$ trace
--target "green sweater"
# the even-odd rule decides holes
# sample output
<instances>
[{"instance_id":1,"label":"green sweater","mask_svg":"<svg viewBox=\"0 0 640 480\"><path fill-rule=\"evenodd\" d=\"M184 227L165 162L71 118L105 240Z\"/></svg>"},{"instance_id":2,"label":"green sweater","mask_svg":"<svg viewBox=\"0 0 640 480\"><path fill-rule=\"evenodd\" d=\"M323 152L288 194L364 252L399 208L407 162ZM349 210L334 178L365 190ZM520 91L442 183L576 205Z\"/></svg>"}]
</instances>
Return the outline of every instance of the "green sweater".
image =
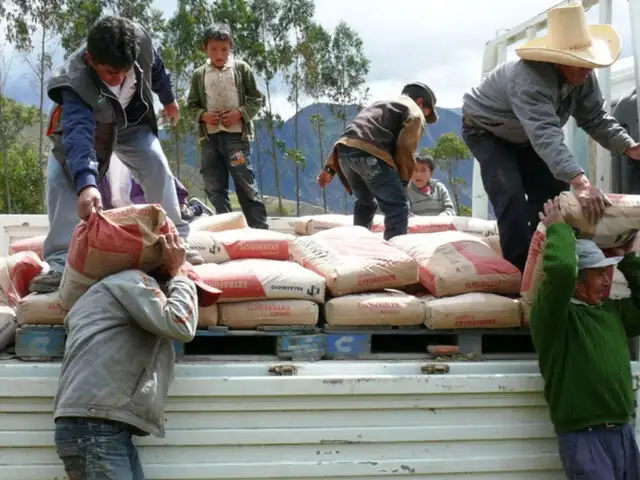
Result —
<instances>
[{"instance_id":1,"label":"green sweater","mask_svg":"<svg viewBox=\"0 0 640 480\"><path fill-rule=\"evenodd\" d=\"M627 255L618 266L628 282L632 297L619 300L606 300L599 306L591 306L573 301L578 269L575 237L571 227L565 224L552 224L547 231L547 241L543 256L544 278L539 287L532 308L530 325L533 342L538 354L540 370L545 382L545 397L550 409L551 419L558 434L580 430L590 426L605 423L627 423L634 409L633 389L627 338L640 335L640 259L635 253Z\"/></svg>"}]
</instances>

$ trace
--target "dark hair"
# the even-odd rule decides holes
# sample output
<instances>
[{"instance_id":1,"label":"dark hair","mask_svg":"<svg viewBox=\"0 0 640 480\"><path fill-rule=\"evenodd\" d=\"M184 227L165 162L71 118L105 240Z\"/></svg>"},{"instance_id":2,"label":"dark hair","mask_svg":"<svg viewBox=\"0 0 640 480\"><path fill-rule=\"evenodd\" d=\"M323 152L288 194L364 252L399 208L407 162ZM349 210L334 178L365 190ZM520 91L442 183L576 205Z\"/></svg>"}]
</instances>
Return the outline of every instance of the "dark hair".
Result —
<instances>
[{"instance_id":1,"label":"dark hair","mask_svg":"<svg viewBox=\"0 0 640 480\"><path fill-rule=\"evenodd\" d=\"M224 41L228 41L233 48L233 38L231 30L229 25L221 23L216 23L206 29L203 36L203 45L206 46L210 40Z\"/></svg>"},{"instance_id":2,"label":"dark hair","mask_svg":"<svg viewBox=\"0 0 640 480\"><path fill-rule=\"evenodd\" d=\"M429 168L431 172L433 172L435 168L435 162L433 158L431 156L427 155L416 155L415 158L416 162L419 163L426 164Z\"/></svg>"},{"instance_id":3,"label":"dark hair","mask_svg":"<svg viewBox=\"0 0 640 480\"><path fill-rule=\"evenodd\" d=\"M91 56L94 63L100 65L106 65L119 70L124 70L133 66L139 54L139 45L136 25L128 19L116 16L107 16L97 21L91 29L87 38L87 51Z\"/></svg>"},{"instance_id":4,"label":"dark hair","mask_svg":"<svg viewBox=\"0 0 640 480\"><path fill-rule=\"evenodd\" d=\"M415 101L422 98L424 107L433 109L436 104L436 99L435 95L431 89L426 85L419 82L415 82L410 84L405 85L401 93L403 95L409 96L411 98Z\"/></svg>"}]
</instances>

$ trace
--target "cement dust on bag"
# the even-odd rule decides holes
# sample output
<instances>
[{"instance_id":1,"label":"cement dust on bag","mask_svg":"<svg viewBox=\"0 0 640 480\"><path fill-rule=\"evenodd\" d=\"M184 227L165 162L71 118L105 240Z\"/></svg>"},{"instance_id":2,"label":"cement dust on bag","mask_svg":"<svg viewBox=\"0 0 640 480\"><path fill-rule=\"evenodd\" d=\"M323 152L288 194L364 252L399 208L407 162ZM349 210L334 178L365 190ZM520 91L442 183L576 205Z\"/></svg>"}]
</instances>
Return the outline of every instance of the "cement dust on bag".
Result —
<instances>
[{"instance_id":1,"label":"cement dust on bag","mask_svg":"<svg viewBox=\"0 0 640 480\"><path fill-rule=\"evenodd\" d=\"M304 267L319 274L325 279L328 290L335 296L381 290L387 288L400 288L417 282L417 264L410 256L385 241L379 236L362 227L353 226L349 227L337 227L308 236L297 238L292 245L292 259Z\"/></svg>"},{"instance_id":2,"label":"cement dust on bag","mask_svg":"<svg viewBox=\"0 0 640 480\"><path fill-rule=\"evenodd\" d=\"M403 325L413 326L423 324L425 320L425 303L412 295L393 290L386 290L379 292L347 295L330 299L325 306L325 317L328 325L332 326Z\"/></svg>"},{"instance_id":3,"label":"cement dust on bag","mask_svg":"<svg viewBox=\"0 0 640 480\"><path fill-rule=\"evenodd\" d=\"M480 293L474 292L443 298L425 298L426 316L425 325L431 329L492 329L497 328L520 327L522 322L522 313L520 300L489 293Z\"/></svg>"},{"instance_id":4,"label":"cement dust on bag","mask_svg":"<svg viewBox=\"0 0 640 480\"><path fill-rule=\"evenodd\" d=\"M232 303L222 303L218 305L221 325L239 329L253 329L259 326L276 326L280 325L313 326L317 324L319 316L319 304L310 300L286 299L278 299L276 300L260 300Z\"/></svg>"},{"instance_id":5,"label":"cement dust on bag","mask_svg":"<svg viewBox=\"0 0 640 480\"><path fill-rule=\"evenodd\" d=\"M154 205L134 205L106 211L102 213L93 213L87 221L82 221L75 229L70 245L65 268L61 281L60 291L63 307L68 311L82 294L98 281L112 274L129 269L135 269L149 272L163 264L162 253L158 242L161 235L177 232L174 225L160 206Z\"/></svg>"}]
</instances>

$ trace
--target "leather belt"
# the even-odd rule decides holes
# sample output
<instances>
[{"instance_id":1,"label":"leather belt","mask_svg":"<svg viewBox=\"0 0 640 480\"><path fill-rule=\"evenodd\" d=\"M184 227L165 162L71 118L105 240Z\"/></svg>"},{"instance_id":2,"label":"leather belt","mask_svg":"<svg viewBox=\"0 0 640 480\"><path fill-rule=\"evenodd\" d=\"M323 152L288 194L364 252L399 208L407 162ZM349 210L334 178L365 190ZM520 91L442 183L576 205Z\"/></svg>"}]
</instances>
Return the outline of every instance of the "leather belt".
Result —
<instances>
[{"instance_id":1,"label":"leather belt","mask_svg":"<svg viewBox=\"0 0 640 480\"><path fill-rule=\"evenodd\" d=\"M584 428L583 431L607 430L608 430L616 428L623 426L623 424L611 423L602 423L604 424L599 424L593 425L589 427Z\"/></svg>"}]
</instances>

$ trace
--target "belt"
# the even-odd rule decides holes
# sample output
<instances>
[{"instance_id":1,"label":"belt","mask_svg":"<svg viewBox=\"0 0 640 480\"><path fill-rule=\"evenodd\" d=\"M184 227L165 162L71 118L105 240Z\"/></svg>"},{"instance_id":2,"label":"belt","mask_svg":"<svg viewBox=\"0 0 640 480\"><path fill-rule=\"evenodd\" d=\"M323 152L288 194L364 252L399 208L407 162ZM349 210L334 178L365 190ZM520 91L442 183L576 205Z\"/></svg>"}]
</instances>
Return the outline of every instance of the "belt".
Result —
<instances>
[{"instance_id":1,"label":"belt","mask_svg":"<svg viewBox=\"0 0 640 480\"><path fill-rule=\"evenodd\" d=\"M582 431L587 431L604 430L608 430L620 427L624 425L625 424L609 423L604 423L602 424L598 424L582 429Z\"/></svg>"}]
</instances>

